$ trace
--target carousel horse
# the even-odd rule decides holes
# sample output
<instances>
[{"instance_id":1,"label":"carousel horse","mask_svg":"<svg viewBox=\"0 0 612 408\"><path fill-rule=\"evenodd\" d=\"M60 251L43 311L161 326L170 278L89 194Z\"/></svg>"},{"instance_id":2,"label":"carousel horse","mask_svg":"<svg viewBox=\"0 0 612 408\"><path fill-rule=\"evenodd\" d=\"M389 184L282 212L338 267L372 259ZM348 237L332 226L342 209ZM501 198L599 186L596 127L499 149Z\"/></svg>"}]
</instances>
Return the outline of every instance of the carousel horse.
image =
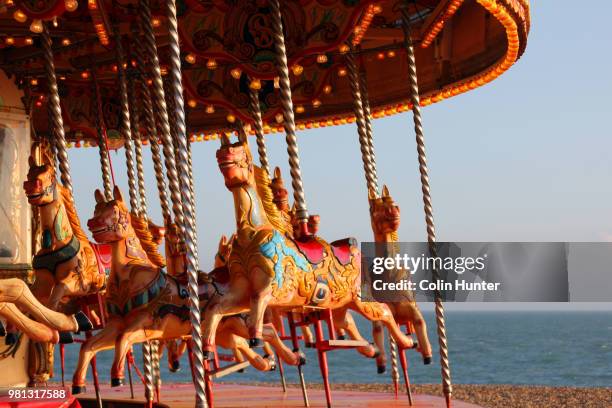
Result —
<instances>
[{"instance_id":1,"label":"carousel horse","mask_svg":"<svg viewBox=\"0 0 612 408\"><path fill-rule=\"evenodd\" d=\"M370 188L369 195L369 200L371 223L374 234L375 242L392 244L398 241L397 231L400 223L400 210L390 195L387 186L383 186L382 193L379 198L375 191ZM421 353L425 364L431 363L432 351L428 337L426 323L412 293L405 293L405 300L398 302L388 302L387 304L398 324L410 323L414 329L418 342L417 350ZM384 332L381 326L374 321L373 326L374 340L381 352L377 360L379 374L385 371L386 359L384 348ZM401 271L406 275L410 271Z\"/></svg>"},{"instance_id":2,"label":"carousel horse","mask_svg":"<svg viewBox=\"0 0 612 408\"><path fill-rule=\"evenodd\" d=\"M290 208L288 200L288 192L285 187L280 168L275 166L274 175L270 183L270 187L273 195L273 202L281 213L282 217L289 221L294 229L299 230L296 226L295 210ZM365 340L358 330L355 322L349 311L339 315L338 312L332 312L335 327L340 339L344 339L347 332L352 339L361 341ZM356 350L368 358L379 358L380 354L378 349L369 345L370 346L360 347ZM308 226L309 232L315 235L319 228L320 220L319 215L310 215L308 221ZM301 326L305 341L306 347L314 347L313 335L308 326ZM279 314L273 312L276 324L282 324Z\"/></svg>"},{"instance_id":3,"label":"carousel horse","mask_svg":"<svg viewBox=\"0 0 612 408\"><path fill-rule=\"evenodd\" d=\"M203 347L206 354L213 352L216 330L223 317L249 311L248 330L250 347L263 347L264 313L269 305L283 311L310 306L337 309L337 316L345 316L348 309L353 309L372 321L382 321L400 346L404 348L411 348L414 342L400 331L387 305L376 302L362 302L360 298L360 253L354 240L349 239L328 243L317 237L302 237L302 242L292 239L284 234L291 229L274 204L268 173L255 166L246 138L242 137L238 143L230 144L228 137L223 135L221 148L216 152L217 160L227 188L231 191L234 199L237 229L227 266L229 275L228 292L220 296L215 294L210 298L204 313Z\"/></svg>"},{"instance_id":4,"label":"carousel horse","mask_svg":"<svg viewBox=\"0 0 612 408\"><path fill-rule=\"evenodd\" d=\"M41 248L32 260L36 278L32 290L38 298L50 308L56 311L63 298L72 298L98 292L104 288L106 279L104 268L100 265L95 246L91 245L81 227L71 194L67 189L57 183L53 162L47 155L43 155L46 159L45 163L37 163L35 156L37 151L44 150L40 144L34 144L33 154L29 158L29 171L23 187L29 203L39 211L42 234L41 241Z\"/></svg>"},{"instance_id":5,"label":"carousel horse","mask_svg":"<svg viewBox=\"0 0 612 408\"><path fill-rule=\"evenodd\" d=\"M234 337L233 329L246 334L243 329L244 321L233 322L224 322L217 335L217 342L221 347L230 349L234 355L235 361L244 361L245 354L257 370L266 371L274 368L274 355L268 344L266 349L264 358L269 362L270 366L251 350L244 350L249 348L244 339ZM178 229L175 223L166 222L167 228L165 236L165 244L167 267L167 273L183 285L187 285L187 277L185 271L185 244L180 238ZM173 372L180 370L180 357L185 353L189 336L177 339L169 339L164 341L167 351L169 369ZM214 262L215 271L221 271L223 267L231 249L231 239L221 236ZM298 364L294 353L287 353L288 348L281 354L293 364ZM280 339L275 339L276 348L281 348ZM214 270L211 276L219 276ZM205 278L202 271L200 277ZM160 356L163 349L163 346L160 350ZM270 333L268 337L275 335Z\"/></svg>"},{"instance_id":6,"label":"carousel horse","mask_svg":"<svg viewBox=\"0 0 612 408\"><path fill-rule=\"evenodd\" d=\"M119 190L115 187L112 200L106 202L101 192L97 190L95 194L96 204L93 218L88 221L88 226L96 242L110 244L112 253L111 270L108 280L106 300L109 318L105 327L83 344L73 379L73 394L84 392L85 377L88 364L98 351L115 348L115 353L111 373L111 385L117 386L122 384L126 355L132 344L152 340L175 339L190 335L191 328L189 318L188 297L186 289L175 279L163 272L164 259L158 252L147 225L140 217L130 214ZM219 344L231 349L239 349L254 367L265 370L273 369L273 363L250 350L246 341L233 333L240 330L240 318L236 317L225 321L218 334ZM224 288L223 276L220 271L217 276L203 275L199 290L202 307L206 307L209 298ZM288 364L299 364L302 356L290 350L283 344L272 327L267 327L265 337ZM247 330L245 324L242 331L246 337Z\"/></svg>"},{"instance_id":7,"label":"carousel horse","mask_svg":"<svg viewBox=\"0 0 612 408\"><path fill-rule=\"evenodd\" d=\"M72 342L71 332L92 330L92 324L82 312L69 316L49 309L42 305L31 292L25 282L16 278L0 280L0 316L24 333L32 340L41 342L62 343ZM0 336L6 336L6 331L1 320L0 323ZM25 315L24 311L35 319L32 319Z\"/></svg>"}]
</instances>

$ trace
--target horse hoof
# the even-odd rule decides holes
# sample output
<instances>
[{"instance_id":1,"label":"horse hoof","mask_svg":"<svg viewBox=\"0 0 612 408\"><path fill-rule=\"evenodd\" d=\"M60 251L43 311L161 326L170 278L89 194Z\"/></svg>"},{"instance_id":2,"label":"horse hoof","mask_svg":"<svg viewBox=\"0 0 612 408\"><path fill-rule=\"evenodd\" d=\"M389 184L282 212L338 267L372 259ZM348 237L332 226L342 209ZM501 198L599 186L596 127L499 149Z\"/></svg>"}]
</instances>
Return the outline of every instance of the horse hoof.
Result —
<instances>
[{"instance_id":1,"label":"horse hoof","mask_svg":"<svg viewBox=\"0 0 612 408\"><path fill-rule=\"evenodd\" d=\"M380 349L374 343L370 343L372 347L373 347L375 351L374 352L374 356L373 354L372 358L378 358L381 354Z\"/></svg>"},{"instance_id":2,"label":"horse hoof","mask_svg":"<svg viewBox=\"0 0 612 408\"><path fill-rule=\"evenodd\" d=\"M9 332L11 333L7 333L5 339L5 344L8 345L13 345L17 343L18 337L15 333Z\"/></svg>"},{"instance_id":3,"label":"horse hoof","mask_svg":"<svg viewBox=\"0 0 612 408\"><path fill-rule=\"evenodd\" d=\"M244 367L243 369L238 370L237 372L240 373L244 373L245 371Z\"/></svg>"},{"instance_id":4,"label":"horse hoof","mask_svg":"<svg viewBox=\"0 0 612 408\"><path fill-rule=\"evenodd\" d=\"M215 351L211 350L204 349L202 352L204 361L205 360L209 360L213 358L214 358L214 352Z\"/></svg>"},{"instance_id":5,"label":"horse hoof","mask_svg":"<svg viewBox=\"0 0 612 408\"><path fill-rule=\"evenodd\" d=\"M297 351L298 359L298 365L301 366L306 364L306 356L303 352L299 351Z\"/></svg>"},{"instance_id":6,"label":"horse hoof","mask_svg":"<svg viewBox=\"0 0 612 408\"><path fill-rule=\"evenodd\" d=\"M74 395L81 394L86 392L86 387L85 385L81 386L77 385L72 385L72 388L71 393Z\"/></svg>"},{"instance_id":7,"label":"horse hoof","mask_svg":"<svg viewBox=\"0 0 612 408\"><path fill-rule=\"evenodd\" d=\"M269 371L276 371L276 361L274 360L270 360L269 363Z\"/></svg>"},{"instance_id":8,"label":"horse hoof","mask_svg":"<svg viewBox=\"0 0 612 408\"><path fill-rule=\"evenodd\" d=\"M177 360L172 362L170 367L169 368L170 371L174 373L180 371L180 362Z\"/></svg>"},{"instance_id":9,"label":"horse hoof","mask_svg":"<svg viewBox=\"0 0 612 408\"><path fill-rule=\"evenodd\" d=\"M305 345L306 348L316 348L316 343L312 342L306 342Z\"/></svg>"},{"instance_id":10,"label":"horse hoof","mask_svg":"<svg viewBox=\"0 0 612 408\"><path fill-rule=\"evenodd\" d=\"M122 386L124 385L124 381L123 378L111 378L111 387L117 387Z\"/></svg>"},{"instance_id":11,"label":"horse hoof","mask_svg":"<svg viewBox=\"0 0 612 408\"><path fill-rule=\"evenodd\" d=\"M74 338L71 332L59 332L59 343L62 344L70 344L74 342Z\"/></svg>"},{"instance_id":12,"label":"horse hoof","mask_svg":"<svg viewBox=\"0 0 612 408\"><path fill-rule=\"evenodd\" d=\"M337 336L338 340L346 340L346 335L342 334L344 335L341 335Z\"/></svg>"},{"instance_id":13,"label":"horse hoof","mask_svg":"<svg viewBox=\"0 0 612 408\"><path fill-rule=\"evenodd\" d=\"M426 365L430 365L432 362L432 357L430 356L426 357L423 357L423 364Z\"/></svg>"},{"instance_id":14,"label":"horse hoof","mask_svg":"<svg viewBox=\"0 0 612 408\"><path fill-rule=\"evenodd\" d=\"M413 349L417 349L418 347L418 342L414 342L412 347L410 348Z\"/></svg>"},{"instance_id":15,"label":"horse hoof","mask_svg":"<svg viewBox=\"0 0 612 408\"><path fill-rule=\"evenodd\" d=\"M380 374L384 374L386 371L386 366L384 365L381 365L377 366L377 373Z\"/></svg>"},{"instance_id":16,"label":"horse hoof","mask_svg":"<svg viewBox=\"0 0 612 408\"><path fill-rule=\"evenodd\" d=\"M264 346L264 342L263 339L259 338L250 338L249 341L249 347L252 348L261 348Z\"/></svg>"},{"instance_id":17,"label":"horse hoof","mask_svg":"<svg viewBox=\"0 0 612 408\"><path fill-rule=\"evenodd\" d=\"M0 322L0 337L2 337L6 336L7 333L3 323L2 322L1 320Z\"/></svg>"},{"instance_id":18,"label":"horse hoof","mask_svg":"<svg viewBox=\"0 0 612 408\"><path fill-rule=\"evenodd\" d=\"M89 331L93 330L93 325L91 321L89 319L86 314L81 311L78 311L74 316L77 323L78 329L77 327L77 332L85 331Z\"/></svg>"}]
</instances>

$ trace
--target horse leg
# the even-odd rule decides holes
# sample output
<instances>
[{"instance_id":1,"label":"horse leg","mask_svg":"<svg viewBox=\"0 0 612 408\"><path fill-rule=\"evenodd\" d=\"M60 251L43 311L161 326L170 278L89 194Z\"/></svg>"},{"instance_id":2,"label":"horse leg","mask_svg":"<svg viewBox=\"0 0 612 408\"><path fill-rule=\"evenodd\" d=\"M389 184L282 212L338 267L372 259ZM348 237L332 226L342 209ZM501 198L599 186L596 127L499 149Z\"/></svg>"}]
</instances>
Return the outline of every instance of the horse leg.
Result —
<instances>
[{"instance_id":1,"label":"horse leg","mask_svg":"<svg viewBox=\"0 0 612 408\"><path fill-rule=\"evenodd\" d=\"M111 386L121 386L124 382L124 372L126 356L134 343L140 342L148 340L144 330L144 328L152 323L152 317L146 312L141 312L125 326L121 333L115 340L115 350L114 359L111 371Z\"/></svg>"},{"instance_id":2,"label":"horse leg","mask_svg":"<svg viewBox=\"0 0 612 408\"><path fill-rule=\"evenodd\" d=\"M76 315L68 316L45 307L33 294L25 283L21 279L13 278L0 281L0 302L8 302L13 303L25 310L32 315L34 319L60 331L69 331L71 332L92 330L91 324L84 314L80 312Z\"/></svg>"},{"instance_id":3,"label":"horse leg","mask_svg":"<svg viewBox=\"0 0 612 408\"><path fill-rule=\"evenodd\" d=\"M123 321L118 318L109 321L104 329L88 339L82 345L79 354L79 359L73 377L72 394L77 394L85 392L85 378L88 364L98 351L114 348L115 340L119 334L123 326Z\"/></svg>"},{"instance_id":4,"label":"horse leg","mask_svg":"<svg viewBox=\"0 0 612 408\"><path fill-rule=\"evenodd\" d=\"M57 343L59 340L59 335L57 331L50 328L29 318L24 314L12 303L0 302L0 315L6 319L24 333L26 333L31 340L41 342L46 342Z\"/></svg>"},{"instance_id":5,"label":"horse leg","mask_svg":"<svg viewBox=\"0 0 612 408\"><path fill-rule=\"evenodd\" d=\"M247 323L249 331L249 343L250 347L255 348L263 347L264 342L262 337L264 316L267 306L272 297L272 277L258 266L251 270L251 276L250 278L252 291L250 295L250 311L249 318Z\"/></svg>"},{"instance_id":6,"label":"horse leg","mask_svg":"<svg viewBox=\"0 0 612 408\"><path fill-rule=\"evenodd\" d=\"M48 308L53 309L51 310L56 310L61 300L67 292L67 287L63 282L58 282L52 287L51 294L48 301Z\"/></svg>"},{"instance_id":7,"label":"horse leg","mask_svg":"<svg viewBox=\"0 0 612 408\"><path fill-rule=\"evenodd\" d=\"M280 338L274 324L268 323L263 325L263 330L262 332L263 340L272 347L283 361L290 365L297 365L305 363L305 356L300 352L292 352ZM224 320L222 329L244 338L249 338L248 329L243 319L236 317L231 317Z\"/></svg>"},{"instance_id":8,"label":"horse leg","mask_svg":"<svg viewBox=\"0 0 612 408\"><path fill-rule=\"evenodd\" d=\"M232 286L232 290L222 296L217 296L211 300L204 313L202 336L202 345L204 358L208 358L214 352L215 336L217 328L222 318L226 314L237 314L247 309L248 299L246 296L246 289L248 282L244 279L240 279Z\"/></svg>"},{"instance_id":9,"label":"horse leg","mask_svg":"<svg viewBox=\"0 0 612 408\"><path fill-rule=\"evenodd\" d=\"M249 345L245 339L234 334L226 330L220 330L216 337L217 342L221 347L233 350L237 350L243 357L247 359L254 368L260 371L269 371L274 367L269 360L264 358L249 347Z\"/></svg>"},{"instance_id":10,"label":"horse leg","mask_svg":"<svg viewBox=\"0 0 612 408\"><path fill-rule=\"evenodd\" d=\"M372 323L372 330L374 343L375 343L379 350L379 354L377 358L376 356L377 372L382 375L386 370L386 355L384 343L385 338L384 328L380 321L376 321Z\"/></svg>"},{"instance_id":11,"label":"horse leg","mask_svg":"<svg viewBox=\"0 0 612 408\"><path fill-rule=\"evenodd\" d=\"M334 326L346 331L352 340L366 341L358 330L354 320L346 307L341 309L332 311L332 315L334 320ZM377 348L370 344L369 345L357 348L357 351L364 356L368 358L374 358L378 356L378 352Z\"/></svg>"},{"instance_id":12,"label":"horse leg","mask_svg":"<svg viewBox=\"0 0 612 408\"><path fill-rule=\"evenodd\" d=\"M384 304L376 302L363 302L357 297L355 297L348 307L356 311L371 321L380 321L387 329L389 333L395 340L400 349L407 349L414 348L414 343L411 337L407 336L401 331L394 318L388 306Z\"/></svg>"},{"instance_id":13,"label":"horse leg","mask_svg":"<svg viewBox=\"0 0 612 408\"><path fill-rule=\"evenodd\" d=\"M426 322L421 312L416 303L410 302L409 306L407 306L407 311L409 316L408 319L412 324L418 341L418 350L422 355L424 364L430 364L432 360L432 349L428 338Z\"/></svg>"}]
</instances>

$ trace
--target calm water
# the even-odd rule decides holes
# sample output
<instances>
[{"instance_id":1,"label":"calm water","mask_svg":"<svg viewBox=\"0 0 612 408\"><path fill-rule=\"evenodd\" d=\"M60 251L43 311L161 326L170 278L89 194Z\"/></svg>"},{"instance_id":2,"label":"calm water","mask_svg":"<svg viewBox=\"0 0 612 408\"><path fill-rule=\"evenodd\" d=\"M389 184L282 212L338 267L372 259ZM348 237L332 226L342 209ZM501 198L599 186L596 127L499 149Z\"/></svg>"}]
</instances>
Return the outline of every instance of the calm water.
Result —
<instances>
[{"instance_id":1,"label":"calm water","mask_svg":"<svg viewBox=\"0 0 612 408\"><path fill-rule=\"evenodd\" d=\"M557 385L592 386L612 386L612 312L447 312L447 328L453 381L457 383L487 384L492 383ZM353 350L336 350L328 353L331 381L336 382L373 383L385 383L390 381L388 374L378 375L373 361L362 357ZM417 383L437 383L440 377L439 362L429 366L423 366L417 353L412 351L408 353L411 381ZM224 381L278 381L278 372L261 373L251 368L245 372L227 376ZM186 356L181 362L183 369L177 373L169 373L165 356L162 361L162 380L169 382L191 382ZM305 367L305 376L308 382L320 382L320 373L315 353L307 348L308 361ZM113 350L99 353L98 370L103 381L109 381ZM67 379L71 378L78 354L78 346L70 344L67 348ZM431 342L436 344L434 313L426 313ZM286 367L287 381L298 382L295 367ZM369 323L359 319L360 330L370 338ZM140 346L135 346L137 362L141 361ZM55 370L59 379L59 361L55 360Z\"/></svg>"}]
</instances>

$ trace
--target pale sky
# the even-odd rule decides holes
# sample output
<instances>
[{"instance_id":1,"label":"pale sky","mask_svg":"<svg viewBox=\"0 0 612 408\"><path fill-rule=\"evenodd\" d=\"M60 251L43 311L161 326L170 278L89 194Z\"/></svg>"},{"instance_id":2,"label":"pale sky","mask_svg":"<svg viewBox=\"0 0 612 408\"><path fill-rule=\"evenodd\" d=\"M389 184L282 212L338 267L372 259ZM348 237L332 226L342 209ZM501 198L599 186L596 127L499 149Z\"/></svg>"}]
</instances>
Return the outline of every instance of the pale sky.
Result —
<instances>
[{"instance_id":1,"label":"pale sky","mask_svg":"<svg viewBox=\"0 0 612 408\"><path fill-rule=\"evenodd\" d=\"M612 3L607 1L590 2L587 10L568 0L532 1L532 25L526 52L516 65L494 82L476 90L425 108L423 116L438 241L612 241L612 131L610 126L612 89L609 18L612 13ZM321 216L320 235L330 241L351 235L362 241L371 239L365 182L355 124L337 127L302 131L298 135L304 185L309 212ZM410 112L374 121L374 135L379 181L387 184L402 212L402 223L398 234L403 241L418 241L426 239L412 118ZM231 195L224 186L214 156L218 140L193 144L198 230L202 270L210 269L220 234L230 234L235 230ZM93 190L101 186L97 148L69 150L77 205L82 222L90 217L94 206ZM289 188L289 176L284 135L276 134L266 138L270 163L281 167ZM154 220L162 222L148 147L145 153L149 209ZM111 155L118 182L127 197L124 156L123 150Z\"/></svg>"}]
</instances>

